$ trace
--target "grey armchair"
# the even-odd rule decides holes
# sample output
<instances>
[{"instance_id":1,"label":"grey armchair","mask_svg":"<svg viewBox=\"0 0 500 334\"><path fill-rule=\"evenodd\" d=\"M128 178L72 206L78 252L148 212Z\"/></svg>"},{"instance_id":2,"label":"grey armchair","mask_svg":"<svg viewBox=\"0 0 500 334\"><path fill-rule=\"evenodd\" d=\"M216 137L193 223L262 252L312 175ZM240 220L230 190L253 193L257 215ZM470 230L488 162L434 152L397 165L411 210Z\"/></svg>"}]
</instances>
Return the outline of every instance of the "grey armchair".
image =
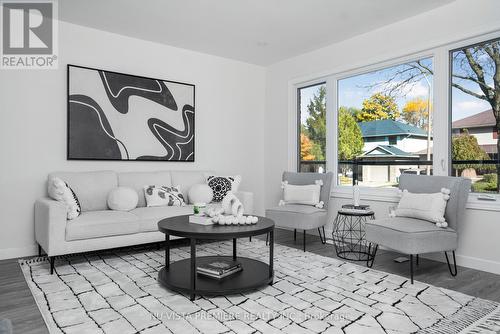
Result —
<instances>
[{"instance_id":1,"label":"grey armchair","mask_svg":"<svg viewBox=\"0 0 500 334\"><path fill-rule=\"evenodd\" d=\"M277 206L266 210L266 216L274 221L276 226L290 229L294 229L294 240L296 240L297 229L303 230L303 246L304 252L306 247L306 230L316 229L317 227L322 243L326 244L326 237L324 227L327 222L330 192L333 176L333 172L323 173L305 173L283 172L282 180L294 185L306 185L313 184L317 180L322 180L323 184L320 195L320 200L324 202L324 207L321 209L310 205L290 204L282 206Z\"/></svg>"},{"instance_id":2,"label":"grey armchair","mask_svg":"<svg viewBox=\"0 0 500 334\"><path fill-rule=\"evenodd\" d=\"M448 224L448 228L441 228L430 222L413 218L399 217L373 220L366 223L366 240L370 242L374 257L379 245L410 256L410 278L413 285L413 267L414 255L418 266L418 254L437 252L444 252L451 276L456 276L457 272L455 253L458 243L458 227L464 215L465 207L470 189L471 181L465 178L441 176L424 176L403 174L400 178L399 188L415 193L437 193L444 187L451 190L445 213L445 218ZM453 270L448 257L448 251L452 251L453 261ZM366 263L370 268L373 264L373 260Z\"/></svg>"}]
</instances>

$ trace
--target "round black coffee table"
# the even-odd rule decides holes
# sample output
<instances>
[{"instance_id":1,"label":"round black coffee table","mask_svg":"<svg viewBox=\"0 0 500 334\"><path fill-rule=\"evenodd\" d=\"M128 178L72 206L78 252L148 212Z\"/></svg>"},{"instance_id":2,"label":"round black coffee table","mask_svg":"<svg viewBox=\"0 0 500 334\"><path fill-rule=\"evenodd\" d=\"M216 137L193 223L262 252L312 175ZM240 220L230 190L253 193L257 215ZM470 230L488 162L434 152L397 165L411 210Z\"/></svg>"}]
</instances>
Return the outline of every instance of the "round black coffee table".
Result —
<instances>
[{"instance_id":1,"label":"round black coffee table","mask_svg":"<svg viewBox=\"0 0 500 334\"><path fill-rule=\"evenodd\" d=\"M274 221L264 217L259 217L256 225L202 225L189 222L189 215L166 218L158 222L159 231L165 233L165 267L161 269L158 275L159 282L164 286L170 289L189 294L192 301L196 295L218 295L239 293L255 289L268 284L272 284L274 275L273 266L274 236ZM269 245L270 249L269 264L258 260L245 257L237 257L237 238L248 237L269 233ZM220 280L196 274L197 265L208 263L222 259L236 260L241 263L243 270ZM233 239L233 249L232 256L210 256L196 257L196 240L219 240ZM170 235L189 238L191 249L190 258L170 263Z\"/></svg>"}]
</instances>

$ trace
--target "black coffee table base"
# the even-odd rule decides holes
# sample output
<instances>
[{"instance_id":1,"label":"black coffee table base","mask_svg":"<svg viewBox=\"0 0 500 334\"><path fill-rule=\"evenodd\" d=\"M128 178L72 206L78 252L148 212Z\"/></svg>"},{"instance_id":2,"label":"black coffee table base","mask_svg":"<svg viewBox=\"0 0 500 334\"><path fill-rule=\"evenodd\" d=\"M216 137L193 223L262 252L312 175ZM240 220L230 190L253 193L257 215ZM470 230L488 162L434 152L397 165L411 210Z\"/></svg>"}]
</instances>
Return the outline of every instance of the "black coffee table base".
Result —
<instances>
[{"instance_id":1,"label":"black coffee table base","mask_svg":"<svg viewBox=\"0 0 500 334\"><path fill-rule=\"evenodd\" d=\"M237 260L242 264L243 270L230 276L220 279L216 279L197 274L195 278L195 291L191 290L190 280L185 278L191 277L191 259L180 260L170 264L169 269L165 268L160 270L158 278L160 283L167 288L173 290L191 295L191 299L194 299L194 295L207 295L234 294L253 290L272 283L274 277L269 275L269 265L263 262L257 260L244 257L238 257ZM199 265L217 260L232 260L232 256L207 256L195 258L197 265Z\"/></svg>"},{"instance_id":2,"label":"black coffee table base","mask_svg":"<svg viewBox=\"0 0 500 334\"><path fill-rule=\"evenodd\" d=\"M274 222L266 217L259 217L257 224L241 226L231 225L211 225L207 226L189 223L189 215L165 218L158 223L159 231L165 233L165 267L158 273L158 281L165 287L180 292L189 294L191 300L195 299L196 295L220 295L240 293L258 288L267 284L272 284L274 275L273 265L274 251ZM269 234L269 263L253 259L237 256L237 239L249 237L263 234ZM221 279L212 278L197 274L197 267L201 264L225 259L239 261L242 265L243 270ZM232 256L196 256L196 248L197 240L232 240ZM188 238L190 242L190 258L170 263L170 239L171 235Z\"/></svg>"}]
</instances>

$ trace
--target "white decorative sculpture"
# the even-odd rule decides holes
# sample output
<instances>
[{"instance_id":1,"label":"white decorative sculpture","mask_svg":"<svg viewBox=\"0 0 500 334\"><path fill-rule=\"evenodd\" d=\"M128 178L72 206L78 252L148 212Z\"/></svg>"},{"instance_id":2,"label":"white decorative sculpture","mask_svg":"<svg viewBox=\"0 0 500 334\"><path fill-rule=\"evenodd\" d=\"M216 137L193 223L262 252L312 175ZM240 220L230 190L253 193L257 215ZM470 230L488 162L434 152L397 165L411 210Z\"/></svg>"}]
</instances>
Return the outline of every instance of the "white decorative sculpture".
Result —
<instances>
[{"instance_id":1,"label":"white decorative sculpture","mask_svg":"<svg viewBox=\"0 0 500 334\"><path fill-rule=\"evenodd\" d=\"M256 224L258 221L258 217L252 216L243 216L244 208L242 204L239 200L233 193L230 192L223 198L221 207L210 207L205 210L205 215L210 217L212 222L215 224L224 225L245 225Z\"/></svg>"},{"instance_id":2,"label":"white decorative sculpture","mask_svg":"<svg viewBox=\"0 0 500 334\"><path fill-rule=\"evenodd\" d=\"M230 215L232 215L238 217L243 216L244 210L242 203L239 200L232 192L230 192L223 198L222 203L222 208L224 209L224 213Z\"/></svg>"}]
</instances>

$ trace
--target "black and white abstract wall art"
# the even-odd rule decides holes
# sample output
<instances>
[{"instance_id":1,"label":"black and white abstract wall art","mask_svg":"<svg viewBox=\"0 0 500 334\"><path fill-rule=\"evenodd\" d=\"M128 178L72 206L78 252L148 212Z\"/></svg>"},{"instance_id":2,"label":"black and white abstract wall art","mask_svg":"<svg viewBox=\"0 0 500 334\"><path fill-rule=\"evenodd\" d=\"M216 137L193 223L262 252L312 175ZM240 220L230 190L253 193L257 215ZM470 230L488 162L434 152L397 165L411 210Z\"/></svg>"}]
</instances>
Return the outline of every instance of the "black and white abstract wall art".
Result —
<instances>
[{"instance_id":1,"label":"black and white abstract wall art","mask_svg":"<svg viewBox=\"0 0 500 334\"><path fill-rule=\"evenodd\" d=\"M149 78L72 65L68 65L68 130L67 156L68 160L135 160L158 161L194 161L195 107L195 86L191 84Z\"/></svg>"}]
</instances>

